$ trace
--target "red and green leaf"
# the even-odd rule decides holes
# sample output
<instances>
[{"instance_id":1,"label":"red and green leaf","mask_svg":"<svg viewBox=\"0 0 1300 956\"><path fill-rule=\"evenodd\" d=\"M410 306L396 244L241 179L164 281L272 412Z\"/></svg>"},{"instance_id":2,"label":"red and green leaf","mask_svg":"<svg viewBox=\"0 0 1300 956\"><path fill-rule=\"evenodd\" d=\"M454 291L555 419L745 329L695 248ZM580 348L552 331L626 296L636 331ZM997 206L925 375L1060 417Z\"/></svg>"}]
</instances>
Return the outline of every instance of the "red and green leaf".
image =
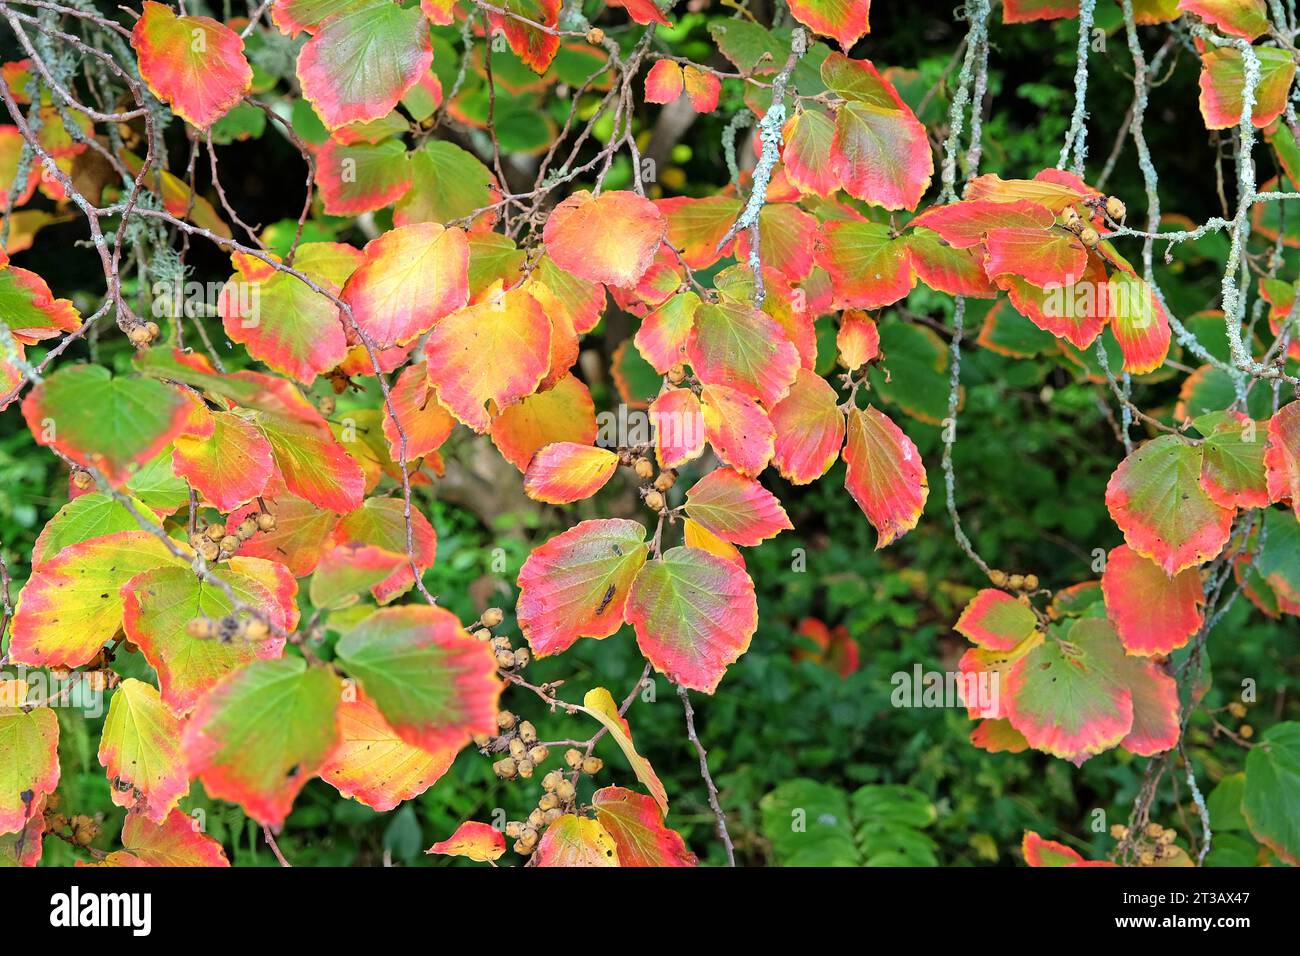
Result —
<instances>
[{"instance_id":1,"label":"red and green leaf","mask_svg":"<svg viewBox=\"0 0 1300 956\"><path fill-rule=\"evenodd\" d=\"M888 417L871 405L864 410L853 408L848 412L847 441L842 455L847 466L845 485L878 534L877 549L886 546L916 526L928 495L928 481L924 466L915 445Z\"/></svg>"},{"instance_id":2,"label":"red and green leaf","mask_svg":"<svg viewBox=\"0 0 1300 956\"><path fill-rule=\"evenodd\" d=\"M635 630L642 653L657 670L681 686L713 694L727 667L746 652L757 625L757 608L753 582L740 566L696 548L679 547L665 551L660 558L646 562L633 583L627 603L627 616Z\"/></svg>"},{"instance_id":3,"label":"red and green leaf","mask_svg":"<svg viewBox=\"0 0 1300 956\"><path fill-rule=\"evenodd\" d=\"M217 21L205 16L178 16L164 4L145 0L140 18L132 30L131 43L137 54L141 77L157 97L167 103L171 110L196 127L206 129L241 101L252 85L253 72L244 55L244 43L239 34Z\"/></svg>"}]
</instances>

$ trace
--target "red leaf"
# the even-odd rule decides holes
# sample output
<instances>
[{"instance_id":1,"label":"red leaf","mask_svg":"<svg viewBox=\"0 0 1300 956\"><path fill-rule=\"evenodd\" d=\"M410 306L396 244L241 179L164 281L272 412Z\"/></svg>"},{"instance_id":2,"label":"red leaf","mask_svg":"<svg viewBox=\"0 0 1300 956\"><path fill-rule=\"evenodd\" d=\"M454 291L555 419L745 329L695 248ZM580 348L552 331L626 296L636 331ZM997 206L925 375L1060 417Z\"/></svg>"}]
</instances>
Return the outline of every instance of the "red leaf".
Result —
<instances>
[{"instance_id":1,"label":"red leaf","mask_svg":"<svg viewBox=\"0 0 1300 956\"><path fill-rule=\"evenodd\" d=\"M620 867L693 867L699 864L679 833L664 826L662 812L651 797L619 787L606 787L595 792L592 797L597 819L616 844Z\"/></svg>"},{"instance_id":2,"label":"red leaf","mask_svg":"<svg viewBox=\"0 0 1300 956\"><path fill-rule=\"evenodd\" d=\"M1300 401L1294 401L1282 407L1268 423L1268 445L1264 458L1266 470L1268 493L1270 501L1289 501L1300 520Z\"/></svg>"},{"instance_id":3,"label":"red leaf","mask_svg":"<svg viewBox=\"0 0 1300 956\"><path fill-rule=\"evenodd\" d=\"M517 612L520 629L539 657L568 649L580 637L604 638L616 632L624 621L624 608L632 581L646 560L645 529L639 522L623 519L603 519L582 522L534 549L522 566L518 580L520 591Z\"/></svg>"},{"instance_id":4,"label":"red leaf","mask_svg":"<svg viewBox=\"0 0 1300 956\"><path fill-rule=\"evenodd\" d=\"M685 510L689 517L722 540L745 546L755 546L785 530L794 528L778 499L755 480L743 476L729 468L719 468L704 476L687 492Z\"/></svg>"},{"instance_id":5,"label":"red leaf","mask_svg":"<svg viewBox=\"0 0 1300 956\"><path fill-rule=\"evenodd\" d=\"M1188 568L1170 579L1156 562L1143 557L1125 544L1110 551L1102 576L1102 586L1107 612L1127 652L1143 656L1164 655L1185 645L1201 626L1203 618L1200 608L1204 601L1203 589L1198 571Z\"/></svg>"},{"instance_id":6,"label":"red leaf","mask_svg":"<svg viewBox=\"0 0 1300 956\"><path fill-rule=\"evenodd\" d=\"M752 398L734 389L719 385L705 385L701 392L700 400L706 437L720 459L743 475L756 476L766 467L774 452L775 429L761 406Z\"/></svg>"},{"instance_id":7,"label":"red leaf","mask_svg":"<svg viewBox=\"0 0 1300 956\"><path fill-rule=\"evenodd\" d=\"M167 103L175 113L196 127L207 128L242 100L251 87L253 73L243 53L244 43L240 35L217 21L205 16L177 16L164 4L145 0L141 16L132 30L131 43L138 55L140 74L154 94Z\"/></svg>"},{"instance_id":8,"label":"red leaf","mask_svg":"<svg viewBox=\"0 0 1300 956\"><path fill-rule=\"evenodd\" d=\"M887 546L916 525L928 495L928 482L923 464L915 445L888 417L869 405L864 411L853 407L848 414L847 442L843 454L847 467L845 486L878 533L877 549Z\"/></svg>"},{"instance_id":9,"label":"red leaf","mask_svg":"<svg viewBox=\"0 0 1300 956\"><path fill-rule=\"evenodd\" d=\"M683 388L674 388L662 392L649 407L649 415L657 459L661 468L676 468L699 457L703 452L706 441L706 430L700 402L693 391Z\"/></svg>"},{"instance_id":10,"label":"red leaf","mask_svg":"<svg viewBox=\"0 0 1300 956\"><path fill-rule=\"evenodd\" d=\"M777 322L748 303L724 300L703 305L696 311L694 329L687 345L687 357L701 383L734 389L762 402L769 407L785 396L800 366L800 356Z\"/></svg>"},{"instance_id":11,"label":"red leaf","mask_svg":"<svg viewBox=\"0 0 1300 956\"><path fill-rule=\"evenodd\" d=\"M465 857L478 862L494 861L504 854L506 847L505 837L500 831L488 824L472 821L462 822L450 837L434 844L425 853Z\"/></svg>"},{"instance_id":12,"label":"red leaf","mask_svg":"<svg viewBox=\"0 0 1300 956\"><path fill-rule=\"evenodd\" d=\"M800 22L816 33L835 38L844 50L851 48L857 40L870 32L869 19L871 0L791 0L790 13Z\"/></svg>"},{"instance_id":13,"label":"red leaf","mask_svg":"<svg viewBox=\"0 0 1300 956\"><path fill-rule=\"evenodd\" d=\"M801 369L789 394L771 410L769 417L776 432L773 461L783 477L795 484L806 484L817 479L828 471L839 453L845 437L845 416L839 408L835 391L826 381L807 369Z\"/></svg>"},{"instance_id":14,"label":"red leaf","mask_svg":"<svg viewBox=\"0 0 1300 956\"><path fill-rule=\"evenodd\" d=\"M727 667L746 651L757 625L757 609L753 582L739 565L696 548L678 547L666 551L659 559L647 561L633 582L627 605L627 618L636 631L638 646L656 669L681 686L713 694Z\"/></svg>"}]
</instances>

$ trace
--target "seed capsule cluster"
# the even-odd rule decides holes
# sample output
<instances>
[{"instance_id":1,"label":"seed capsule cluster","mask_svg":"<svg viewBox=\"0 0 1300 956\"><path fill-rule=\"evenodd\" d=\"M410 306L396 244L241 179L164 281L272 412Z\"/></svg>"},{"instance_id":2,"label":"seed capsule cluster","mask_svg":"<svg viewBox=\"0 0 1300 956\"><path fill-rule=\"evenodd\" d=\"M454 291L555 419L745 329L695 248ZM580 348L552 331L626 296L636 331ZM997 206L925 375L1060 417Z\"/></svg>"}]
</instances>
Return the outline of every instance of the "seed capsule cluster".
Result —
<instances>
[{"instance_id":1,"label":"seed capsule cluster","mask_svg":"<svg viewBox=\"0 0 1300 956\"><path fill-rule=\"evenodd\" d=\"M146 321L128 328L127 334L128 340L137 348L146 348L159 337L161 332L160 327L154 321Z\"/></svg>"},{"instance_id":2,"label":"seed capsule cluster","mask_svg":"<svg viewBox=\"0 0 1300 956\"><path fill-rule=\"evenodd\" d=\"M666 493L676 484L677 474L674 469L666 469L656 472L656 466L651 456L632 449L625 449L620 452L620 463L633 469L641 483L640 493L647 507L656 512L663 512L667 505Z\"/></svg>"},{"instance_id":3,"label":"seed capsule cluster","mask_svg":"<svg viewBox=\"0 0 1300 956\"><path fill-rule=\"evenodd\" d=\"M991 583L996 587L1019 592L1031 592L1037 590L1039 586L1039 580L1035 574L1008 574L1004 571L997 569L991 569L988 575Z\"/></svg>"},{"instance_id":4,"label":"seed capsule cluster","mask_svg":"<svg viewBox=\"0 0 1300 956\"><path fill-rule=\"evenodd\" d=\"M511 711L503 710L497 714L497 721L500 732L497 736L477 735L474 741L484 752L506 753L492 767L499 779L508 780L516 777L531 778L537 767L549 757L549 748L539 743L536 729L530 721L520 721Z\"/></svg>"},{"instance_id":5,"label":"seed capsule cluster","mask_svg":"<svg viewBox=\"0 0 1300 956\"><path fill-rule=\"evenodd\" d=\"M275 530L277 523L275 517L268 512L263 511L243 518L233 534L228 531L225 522L215 521L205 526L196 524L195 533L188 539L191 545L206 561L213 562L230 558L235 554L242 543L251 539L259 532L269 532Z\"/></svg>"},{"instance_id":6,"label":"seed capsule cluster","mask_svg":"<svg viewBox=\"0 0 1300 956\"><path fill-rule=\"evenodd\" d=\"M505 671L516 671L526 666L531 661L531 653L526 646L515 647L509 637L503 634L494 635L492 629L500 625L504 619L504 613L500 608L492 607L483 612L478 622L470 627L470 634L478 640L489 642L494 654L498 668Z\"/></svg>"},{"instance_id":7,"label":"seed capsule cluster","mask_svg":"<svg viewBox=\"0 0 1300 956\"><path fill-rule=\"evenodd\" d=\"M1161 860L1173 856L1177 850L1174 844L1177 834L1172 828L1166 828L1155 822L1148 822L1142 830L1132 835L1135 843L1140 843L1138 850L1138 860L1142 866L1152 866ZM1110 829L1111 836L1117 840L1125 840L1131 836L1130 828L1121 824L1115 824Z\"/></svg>"}]
</instances>

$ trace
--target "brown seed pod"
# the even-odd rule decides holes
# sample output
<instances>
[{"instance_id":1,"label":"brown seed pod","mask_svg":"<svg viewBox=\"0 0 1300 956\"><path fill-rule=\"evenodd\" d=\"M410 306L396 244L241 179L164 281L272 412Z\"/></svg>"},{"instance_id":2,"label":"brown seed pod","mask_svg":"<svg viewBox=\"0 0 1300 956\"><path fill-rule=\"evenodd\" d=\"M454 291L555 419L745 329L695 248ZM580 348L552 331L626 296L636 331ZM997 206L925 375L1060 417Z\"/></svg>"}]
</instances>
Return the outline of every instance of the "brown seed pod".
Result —
<instances>
[{"instance_id":1,"label":"brown seed pod","mask_svg":"<svg viewBox=\"0 0 1300 956\"><path fill-rule=\"evenodd\" d=\"M527 747L520 739L517 738L510 740L508 747L510 755L518 759L525 757L529 751Z\"/></svg>"},{"instance_id":2,"label":"brown seed pod","mask_svg":"<svg viewBox=\"0 0 1300 956\"><path fill-rule=\"evenodd\" d=\"M255 520L258 529L264 532L269 532L275 530L276 526L276 518L271 514L267 512L262 512L257 515Z\"/></svg>"},{"instance_id":3,"label":"brown seed pod","mask_svg":"<svg viewBox=\"0 0 1300 956\"><path fill-rule=\"evenodd\" d=\"M645 503L652 511L659 511L663 509L665 502L662 493L652 490L645 497Z\"/></svg>"},{"instance_id":4,"label":"brown seed pod","mask_svg":"<svg viewBox=\"0 0 1300 956\"><path fill-rule=\"evenodd\" d=\"M254 537L257 531L257 523L253 518L247 517L241 521L237 528L236 535L241 541L246 541Z\"/></svg>"},{"instance_id":5,"label":"brown seed pod","mask_svg":"<svg viewBox=\"0 0 1300 956\"><path fill-rule=\"evenodd\" d=\"M584 774L590 775L594 775L600 771L603 767L603 759L591 756L586 757L582 760L581 769Z\"/></svg>"},{"instance_id":6,"label":"brown seed pod","mask_svg":"<svg viewBox=\"0 0 1300 956\"><path fill-rule=\"evenodd\" d=\"M497 776L502 779L512 779L517 775L518 769L515 759L511 757L506 757L493 764L493 769Z\"/></svg>"},{"instance_id":7,"label":"brown seed pod","mask_svg":"<svg viewBox=\"0 0 1300 956\"><path fill-rule=\"evenodd\" d=\"M500 710L497 715L497 724L499 728L505 731L512 730L516 725L517 719L513 713L507 710Z\"/></svg>"},{"instance_id":8,"label":"brown seed pod","mask_svg":"<svg viewBox=\"0 0 1300 956\"><path fill-rule=\"evenodd\" d=\"M581 752L574 748L569 748L564 755L564 761L570 768L575 770L580 768L583 760L583 756Z\"/></svg>"},{"instance_id":9,"label":"brown seed pod","mask_svg":"<svg viewBox=\"0 0 1300 956\"><path fill-rule=\"evenodd\" d=\"M686 372L683 364L675 364L668 370L667 375L669 382L675 385L680 383L686 378Z\"/></svg>"},{"instance_id":10,"label":"brown seed pod","mask_svg":"<svg viewBox=\"0 0 1300 956\"><path fill-rule=\"evenodd\" d=\"M527 758L525 758L517 761L517 767L520 776L526 779L533 775L535 768L534 762Z\"/></svg>"},{"instance_id":11,"label":"brown seed pod","mask_svg":"<svg viewBox=\"0 0 1300 956\"><path fill-rule=\"evenodd\" d=\"M586 33L586 38L589 43L593 45L599 45L603 44L605 37L604 31L598 27L593 27Z\"/></svg>"},{"instance_id":12,"label":"brown seed pod","mask_svg":"<svg viewBox=\"0 0 1300 956\"><path fill-rule=\"evenodd\" d=\"M1079 233L1079 238L1088 249L1094 249L1100 244L1100 236L1096 229L1086 225Z\"/></svg>"},{"instance_id":13,"label":"brown seed pod","mask_svg":"<svg viewBox=\"0 0 1300 956\"><path fill-rule=\"evenodd\" d=\"M74 469L72 472L72 480L74 485L79 489L83 490L90 487L93 483L93 479L89 472L81 469Z\"/></svg>"},{"instance_id":14,"label":"brown seed pod","mask_svg":"<svg viewBox=\"0 0 1300 956\"><path fill-rule=\"evenodd\" d=\"M1121 222L1125 219L1126 213L1126 207L1124 203L1116 197L1112 196L1106 198L1105 205L1106 215L1116 222Z\"/></svg>"},{"instance_id":15,"label":"brown seed pod","mask_svg":"<svg viewBox=\"0 0 1300 956\"><path fill-rule=\"evenodd\" d=\"M509 670L514 668L516 664L515 655L510 651L498 651L496 654L496 662L499 668L505 670Z\"/></svg>"},{"instance_id":16,"label":"brown seed pod","mask_svg":"<svg viewBox=\"0 0 1300 956\"><path fill-rule=\"evenodd\" d=\"M538 738L537 732L535 727L529 720L521 721L518 727L518 731L519 739L524 743L530 745L534 744Z\"/></svg>"},{"instance_id":17,"label":"brown seed pod","mask_svg":"<svg viewBox=\"0 0 1300 956\"><path fill-rule=\"evenodd\" d=\"M545 791L555 791L558 787L563 779L562 771L554 770L546 774L542 781L542 785Z\"/></svg>"},{"instance_id":18,"label":"brown seed pod","mask_svg":"<svg viewBox=\"0 0 1300 956\"><path fill-rule=\"evenodd\" d=\"M647 458L643 457L639 457L634 461L633 468L638 477L644 480L650 480L654 475L654 464Z\"/></svg>"},{"instance_id":19,"label":"brown seed pod","mask_svg":"<svg viewBox=\"0 0 1300 956\"><path fill-rule=\"evenodd\" d=\"M484 626L490 628L497 626L502 623L504 616L502 609L497 607L492 607L485 610L481 616L480 623Z\"/></svg>"},{"instance_id":20,"label":"brown seed pod","mask_svg":"<svg viewBox=\"0 0 1300 956\"><path fill-rule=\"evenodd\" d=\"M549 751L547 747L541 745L537 745L530 748L528 753L529 758L537 764L544 762L549 756Z\"/></svg>"}]
</instances>

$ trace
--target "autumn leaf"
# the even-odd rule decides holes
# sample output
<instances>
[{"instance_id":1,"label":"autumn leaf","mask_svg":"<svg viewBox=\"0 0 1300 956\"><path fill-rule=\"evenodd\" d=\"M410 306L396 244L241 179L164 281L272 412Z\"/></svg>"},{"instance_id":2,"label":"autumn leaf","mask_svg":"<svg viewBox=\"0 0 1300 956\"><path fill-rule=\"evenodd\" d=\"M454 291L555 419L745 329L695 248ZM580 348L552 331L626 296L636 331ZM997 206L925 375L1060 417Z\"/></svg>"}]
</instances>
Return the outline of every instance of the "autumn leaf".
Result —
<instances>
[{"instance_id":1,"label":"autumn leaf","mask_svg":"<svg viewBox=\"0 0 1300 956\"><path fill-rule=\"evenodd\" d=\"M615 841L598 821L566 813L548 827L542 837L534 854L534 865L542 867L619 867L617 848Z\"/></svg>"},{"instance_id":2,"label":"autumn leaf","mask_svg":"<svg viewBox=\"0 0 1300 956\"><path fill-rule=\"evenodd\" d=\"M183 478L213 506L225 514L263 493L274 471L271 446L259 428L246 418L233 412L216 412L211 415L215 431L205 439L182 434L175 439L172 456L173 473Z\"/></svg>"},{"instance_id":3,"label":"autumn leaf","mask_svg":"<svg viewBox=\"0 0 1300 956\"><path fill-rule=\"evenodd\" d=\"M34 666L76 667L90 662L123 624L123 586L138 573L165 566L184 567L188 563L174 556L158 538L144 530L122 531L73 545L46 561L20 591L12 623L9 654L13 661Z\"/></svg>"},{"instance_id":4,"label":"autumn leaf","mask_svg":"<svg viewBox=\"0 0 1300 956\"><path fill-rule=\"evenodd\" d=\"M345 695L338 712L341 742L320 772L321 778L339 791L343 796L352 798L379 812L389 811L405 801L418 796L439 780L450 768L460 748L451 746L429 751L406 742L392 729L372 701L357 692L350 701Z\"/></svg>"},{"instance_id":5,"label":"autumn leaf","mask_svg":"<svg viewBox=\"0 0 1300 956\"><path fill-rule=\"evenodd\" d=\"M627 618L634 628L641 651L660 673L681 686L713 694L727 667L745 653L757 625L757 608L753 582L742 568L732 562L695 548L678 547L666 550L660 558L646 562L633 582L627 605Z\"/></svg>"},{"instance_id":6,"label":"autumn leaf","mask_svg":"<svg viewBox=\"0 0 1300 956\"><path fill-rule=\"evenodd\" d=\"M131 44L137 53L141 77L157 97L167 103L176 114L200 129L206 129L241 101L252 85L253 72L244 55L244 42L240 35L217 21L205 16L177 16L165 4L144 0L141 16L132 30Z\"/></svg>"},{"instance_id":7,"label":"autumn leaf","mask_svg":"<svg viewBox=\"0 0 1300 956\"><path fill-rule=\"evenodd\" d=\"M967 605L953 628L981 647L994 651L1010 651L1033 633L1037 626L1037 618L1030 604L1016 600L1013 596L999 590L986 588L979 591Z\"/></svg>"},{"instance_id":8,"label":"autumn leaf","mask_svg":"<svg viewBox=\"0 0 1300 956\"><path fill-rule=\"evenodd\" d=\"M662 813L650 797L619 787L607 787L596 791L592 797L597 820L616 844L620 867L694 867L699 861L686 845L680 834L664 825Z\"/></svg>"},{"instance_id":9,"label":"autumn leaf","mask_svg":"<svg viewBox=\"0 0 1300 956\"><path fill-rule=\"evenodd\" d=\"M410 744L431 751L463 746L474 734L494 732L501 685L496 676L496 664L489 646L470 637L452 613L436 607L408 605L378 610L347 633L336 646L337 659L349 675L355 678L398 736Z\"/></svg>"},{"instance_id":10,"label":"autumn leaf","mask_svg":"<svg viewBox=\"0 0 1300 956\"><path fill-rule=\"evenodd\" d=\"M297 61L297 73L304 97L313 104L327 127L332 130L353 122L377 119L389 113L403 95L428 71L433 57L427 21L418 9L404 9L388 0L371 0L348 7L328 18L302 48Z\"/></svg>"},{"instance_id":11,"label":"autumn leaf","mask_svg":"<svg viewBox=\"0 0 1300 956\"><path fill-rule=\"evenodd\" d=\"M431 328L440 318L465 306L468 301L468 272L469 248L463 232L456 228L445 228L433 222L397 227L370 241L364 249L364 260L348 278L340 296L351 308L355 319L377 348L388 348L409 342Z\"/></svg>"},{"instance_id":12,"label":"autumn leaf","mask_svg":"<svg viewBox=\"0 0 1300 956\"><path fill-rule=\"evenodd\" d=\"M177 715L190 712L208 690L228 675L257 660L279 658L285 639L269 633L264 640L213 640L192 636L186 628L190 621L204 618L216 622L230 615L247 622L248 613L236 614L235 605L220 586L202 581L189 568L175 565L148 569L128 579L123 587L123 630L158 673L162 701ZM258 558L240 557L231 561L229 567L213 569L212 573L229 588L236 601L265 613L271 624L283 632L297 625L296 582L283 566Z\"/></svg>"},{"instance_id":13,"label":"autumn leaf","mask_svg":"<svg viewBox=\"0 0 1300 956\"><path fill-rule=\"evenodd\" d=\"M33 807L45 795L54 791L60 778L60 766L58 758L59 722L53 710L44 706L27 709L18 705L26 700L27 686L23 680L0 683L4 691L0 704L0 834L22 832L33 813Z\"/></svg>"},{"instance_id":14,"label":"autumn leaf","mask_svg":"<svg viewBox=\"0 0 1300 956\"><path fill-rule=\"evenodd\" d=\"M1200 483L1202 451L1177 435L1164 435L1143 444L1120 464L1108 483L1106 494L1107 508L1133 551L1156 562L1170 576L1217 556L1230 536L1233 511L1216 504Z\"/></svg>"},{"instance_id":15,"label":"autumn leaf","mask_svg":"<svg viewBox=\"0 0 1300 956\"><path fill-rule=\"evenodd\" d=\"M800 369L787 395L770 410L769 417L775 432L772 460L783 477L795 484L806 484L819 478L829 470L839 453L845 438L845 417L839 408L834 388L823 379L807 369Z\"/></svg>"},{"instance_id":16,"label":"autumn leaf","mask_svg":"<svg viewBox=\"0 0 1300 956\"><path fill-rule=\"evenodd\" d=\"M589 192L581 191L572 194L555 207L546 222L543 233L547 253L556 265L586 280L622 287L633 287L648 270L667 232L668 224L653 203L631 192L612 191L596 196Z\"/></svg>"},{"instance_id":17,"label":"autumn leaf","mask_svg":"<svg viewBox=\"0 0 1300 956\"><path fill-rule=\"evenodd\" d=\"M535 653L542 657L568 649L579 637L605 638L622 627L624 608L632 582L647 559L646 528L638 522L624 519L585 520L534 549L522 566L518 580L520 591L517 613L520 628Z\"/></svg>"},{"instance_id":18,"label":"autumn leaf","mask_svg":"<svg viewBox=\"0 0 1300 956\"><path fill-rule=\"evenodd\" d=\"M160 825L146 816L133 813L127 815L121 838L124 849L109 854L104 863L110 866L183 867L230 867L222 845L201 831L199 821L180 810L173 810Z\"/></svg>"},{"instance_id":19,"label":"autumn leaf","mask_svg":"<svg viewBox=\"0 0 1300 956\"><path fill-rule=\"evenodd\" d=\"M878 534L876 549L886 546L916 526L928 495L928 481L922 461L914 444L888 417L871 405L864 410L853 408L848 412L847 441L842 454L847 466L845 485Z\"/></svg>"},{"instance_id":20,"label":"autumn leaf","mask_svg":"<svg viewBox=\"0 0 1300 956\"><path fill-rule=\"evenodd\" d=\"M685 507L686 515L717 536L736 545L754 546L793 526L777 498L755 480L748 478L729 468L718 468L706 475L687 491Z\"/></svg>"},{"instance_id":21,"label":"autumn leaf","mask_svg":"<svg viewBox=\"0 0 1300 956\"><path fill-rule=\"evenodd\" d=\"M275 660L254 661L224 679L204 697L185 727L182 743L190 774L199 779L210 796L239 803L250 817L265 825L278 827L287 815L299 791L325 764L340 740L336 717L343 683L330 668L308 665L301 657L286 657Z\"/></svg>"},{"instance_id":22,"label":"autumn leaf","mask_svg":"<svg viewBox=\"0 0 1300 956\"><path fill-rule=\"evenodd\" d=\"M533 456L524 476L524 490L532 499L553 504L565 504L589 498L609 481L619 465L618 455L608 449L568 442L559 442L546 445Z\"/></svg>"},{"instance_id":23,"label":"autumn leaf","mask_svg":"<svg viewBox=\"0 0 1300 956\"><path fill-rule=\"evenodd\" d=\"M187 768L180 746L182 724L164 704L157 689L137 679L127 677L114 692L105 719L97 757L108 773L113 803L145 816L161 825L189 787Z\"/></svg>"},{"instance_id":24,"label":"autumn leaf","mask_svg":"<svg viewBox=\"0 0 1300 956\"><path fill-rule=\"evenodd\" d=\"M59 369L31 391L22 403L22 412L37 443L54 449L81 465L98 469L112 485L121 485L135 466L143 465L185 429L190 405L176 388L152 379L133 376L113 376L105 367L93 365L70 365Z\"/></svg>"},{"instance_id":25,"label":"autumn leaf","mask_svg":"<svg viewBox=\"0 0 1300 956\"><path fill-rule=\"evenodd\" d=\"M459 825L451 836L434 844L425 853L430 854L443 854L453 856L461 856L479 862L494 861L504 854L506 847L505 837L499 830L485 823L466 821Z\"/></svg>"},{"instance_id":26,"label":"autumn leaf","mask_svg":"<svg viewBox=\"0 0 1300 956\"><path fill-rule=\"evenodd\" d=\"M425 345L430 382L438 389L438 400L462 422L480 433L487 431L494 416L534 392L550 367L551 324L536 299L521 290L492 294L487 300L450 314L438 322Z\"/></svg>"},{"instance_id":27,"label":"autumn leaf","mask_svg":"<svg viewBox=\"0 0 1300 956\"><path fill-rule=\"evenodd\" d=\"M776 435L775 429L763 408L751 397L731 387L716 385L705 385L700 394L700 403L706 437L720 459L743 475L754 477L764 470L773 455Z\"/></svg>"}]
</instances>

